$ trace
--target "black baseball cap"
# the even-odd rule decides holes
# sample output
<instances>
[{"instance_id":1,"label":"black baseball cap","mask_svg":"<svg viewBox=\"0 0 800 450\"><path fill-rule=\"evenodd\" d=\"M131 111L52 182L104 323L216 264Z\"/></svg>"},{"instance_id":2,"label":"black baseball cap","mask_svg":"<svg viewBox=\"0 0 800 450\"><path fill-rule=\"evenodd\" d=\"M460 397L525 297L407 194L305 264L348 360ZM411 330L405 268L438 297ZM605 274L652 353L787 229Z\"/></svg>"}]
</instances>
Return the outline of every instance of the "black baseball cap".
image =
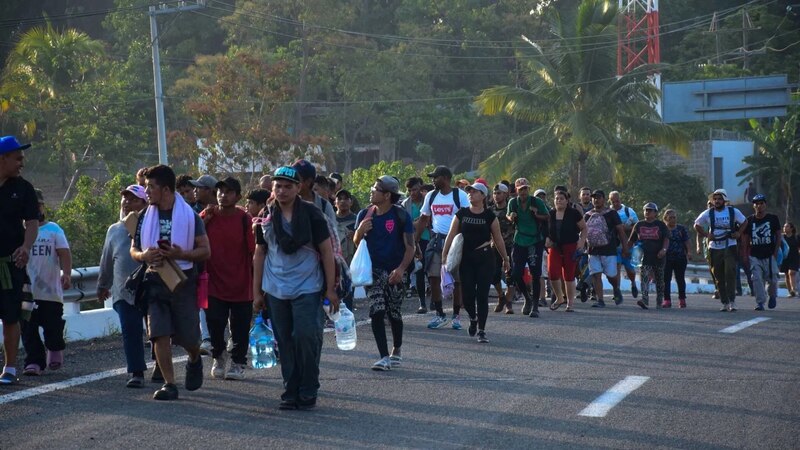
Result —
<instances>
[{"instance_id":1,"label":"black baseball cap","mask_svg":"<svg viewBox=\"0 0 800 450\"><path fill-rule=\"evenodd\" d=\"M593 198L596 197L601 197L605 198L605 194L603 190L601 190L597 189L599 190L595 190L591 193L591 197Z\"/></svg>"},{"instance_id":2,"label":"black baseball cap","mask_svg":"<svg viewBox=\"0 0 800 450\"><path fill-rule=\"evenodd\" d=\"M429 178L430 177L433 178L441 176L446 176L444 177L452 178L452 172L447 166L441 165L435 168L433 172L427 174Z\"/></svg>"},{"instance_id":3,"label":"black baseball cap","mask_svg":"<svg viewBox=\"0 0 800 450\"><path fill-rule=\"evenodd\" d=\"M233 190L238 194L241 195L241 186L240 182L236 179L232 177L228 177L216 183L215 188L218 189L221 187L224 187Z\"/></svg>"}]
</instances>

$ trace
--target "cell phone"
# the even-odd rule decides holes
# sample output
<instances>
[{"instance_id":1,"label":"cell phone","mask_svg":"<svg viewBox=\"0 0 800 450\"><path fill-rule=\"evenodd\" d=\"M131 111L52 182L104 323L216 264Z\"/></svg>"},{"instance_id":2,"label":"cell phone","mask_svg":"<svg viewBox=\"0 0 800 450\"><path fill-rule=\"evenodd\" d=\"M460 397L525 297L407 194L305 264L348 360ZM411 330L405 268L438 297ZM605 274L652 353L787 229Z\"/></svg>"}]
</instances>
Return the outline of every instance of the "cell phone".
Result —
<instances>
[{"instance_id":1,"label":"cell phone","mask_svg":"<svg viewBox=\"0 0 800 450\"><path fill-rule=\"evenodd\" d=\"M158 246L161 248L167 248L171 247L171 243L169 240L161 239L157 241Z\"/></svg>"}]
</instances>

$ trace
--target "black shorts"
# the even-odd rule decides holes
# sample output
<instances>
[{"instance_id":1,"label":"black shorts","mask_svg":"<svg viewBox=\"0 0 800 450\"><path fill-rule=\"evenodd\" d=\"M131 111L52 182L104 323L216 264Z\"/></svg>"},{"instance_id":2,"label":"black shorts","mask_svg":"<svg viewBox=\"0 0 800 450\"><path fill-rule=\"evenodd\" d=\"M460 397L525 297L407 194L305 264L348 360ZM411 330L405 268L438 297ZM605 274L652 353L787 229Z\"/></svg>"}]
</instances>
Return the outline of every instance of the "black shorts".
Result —
<instances>
[{"instance_id":1,"label":"black shorts","mask_svg":"<svg viewBox=\"0 0 800 450\"><path fill-rule=\"evenodd\" d=\"M496 285L500 284L504 279L507 286L514 286L513 278L503 273L503 263L502 258L499 252L495 250L494 252L495 256L495 266L492 281L491 280L492 285ZM512 248L510 247L506 247L506 254L510 257Z\"/></svg>"},{"instance_id":2,"label":"black shorts","mask_svg":"<svg viewBox=\"0 0 800 450\"><path fill-rule=\"evenodd\" d=\"M189 348L199 345L200 341L199 314L199 308L197 302L197 275L194 270L186 271L187 279L175 292L170 292L160 279L150 280L146 279L143 294L148 303L148 310L147 325L149 340L165 336L171 336L174 344ZM158 279L158 275L148 273L146 277L154 276Z\"/></svg>"},{"instance_id":3,"label":"black shorts","mask_svg":"<svg viewBox=\"0 0 800 450\"><path fill-rule=\"evenodd\" d=\"M18 268L14 265L10 263L0 263L1 264L7 264L11 277L12 289L8 290L0 289L0 318L4 325L12 325L19 322L21 314L21 307L23 294L22 291L23 285L27 282L29 283L27 274L25 268Z\"/></svg>"}]
</instances>

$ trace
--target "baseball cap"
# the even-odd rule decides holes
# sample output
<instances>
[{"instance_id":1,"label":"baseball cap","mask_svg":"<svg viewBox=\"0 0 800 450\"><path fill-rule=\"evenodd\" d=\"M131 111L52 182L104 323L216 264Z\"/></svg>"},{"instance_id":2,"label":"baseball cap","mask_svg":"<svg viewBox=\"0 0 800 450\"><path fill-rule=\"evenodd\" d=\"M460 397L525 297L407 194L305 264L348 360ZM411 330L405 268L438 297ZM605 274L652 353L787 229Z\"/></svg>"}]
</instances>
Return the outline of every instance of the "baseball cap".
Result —
<instances>
[{"instance_id":1,"label":"baseball cap","mask_svg":"<svg viewBox=\"0 0 800 450\"><path fill-rule=\"evenodd\" d=\"M752 198L752 202L754 203L759 202L765 202L766 204L766 196L763 194L757 194Z\"/></svg>"},{"instance_id":2,"label":"baseball cap","mask_svg":"<svg viewBox=\"0 0 800 450\"><path fill-rule=\"evenodd\" d=\"M594 190L591 194L591 196L592 198L597 197L601 197L605 198L605 194L603 190Z\"/></svg>"},{"instance_id":3,"label":"baseball cap","mask_svg":"<svg viewBox=\"0 0 800 450\"><path fill-rule=\"evenodd\" d=\"M430 177L433 178L441 176L446 176L444 177L452 178L452 172L447 166L441 165L435 168L433 172L427 174L429 178Z\"/></svg>"},{"instance_id":4,"label":"baseball cap","mask_svg":"<svg viewBox=\"0 0 800 450\"><path fill-rule=\"evenodd\" d=\"M340 182L344 181L342 175L336 172L333 172L329 174L328 178L336 180Z\"/></svg>"},{"instance_id":5,"label":"baseball cap","mask_svg":"<svg viewBox=\"0 0 800 450\"><path fill-rule=\"evenodd\" d=\"M241 194L241 186L240 182L236 179L232 177L228 177L223 180L216 183L215 188L226 187L233 190L238 194Z\"/></svg>"},{"instance_id":6,"label":"baseball cap","mask_svg":"<svg viewBox=\"0 0 800 450\"><path fill-rule=\"evenodd\" d=\"M712 195L720 195L724 198L722 199L726 201L728 200L728 195L726 190L724 189L718 189L714 191Z\"/></svg>"},{"instance_id":7,"label":"baseball cap","mask_svg":"<svg viewBox=\"0 0 800 450\"><path fill-rule=\"evenodd\" d=\"M27 144L23 145L13 136L4 136L0 138L0 155L12 152L18 150L23 150L29 148L32 144Z\"/></svg>"},{"instance_id":8,"label":"baseball cap","mask_svg":"<svg viewBox=\"0 0 800 450\"><path fill-rule=\"evenodd\" d=\"M297 170L293 167L283 166L276 169L273 175L273 180L281 179L293 182L299 184L301 180Z\"/></svg>"},{"instance_id":9,"label":"baseball cap","mask_svg":"<svg viewBox=\"0 0 800 450\"><path fill-rule=\"evenodd\" d=\"M530 186L529 181L525 178L518 178L515 182L515 188L519 189L520 188L525 187L529 187Z\"/></svg>"},{"instance_id":10,"label":"baseball cap","mask_svg":"<svg viewBox=\"0 0 800 450\"><path fill-rule=\"evenodd\" d=\"M489 185L487 181L483 178L480 178L480 177L475 180L475 183L480 183L487 187L487 191L489 189Z\"/></svg>"},{"instance_id":11,"label":"baseball cap","mask_svg":"<svg viewBox=\"0 0 800 450\"><path fill-rule=\"evenodd\" d=\"M189 182L192 186L211 189L215 189L218 182L217 179L210 175L203 175L196 180L190 180Z\"/></svg>"},{"instance_id":12,"label":"baseball cap","mask_svg":"<svg viewBox=\"0 0 800 450\"><path fill-rule=\"evenodd\" d=\"M45 203L43 193L41 190L41 189L36 188L35 191L37 199L39 203Z\"/></svg>"},{"instance_id":13,"label":"baseball cap","mask_svg":"<svg viewBox=\"0 0 800 450\"><path fill-rule=\"evenodd\" d=\"M400 189L398 180L392 176L384 175L377 179L376 181L382 188L388 192L395 194L399 194Z\"/></svg>"},{"instance_id":14,"label":"baseball cap","mask_svg":"<svg viewBox=\"0 0 800 450\"><path fill-rule=\"evenodd\" d=\"M508 193L509 191L509 187L502 183L499 183L494 186L494 190L497 191Z\"/></svg>"},{"instance_id":15,"label":"baseball cap","mask_svg":"<svg viewBox=\"0 0 800 450\"><path fill-rule=\"evenodd\" d=\"M345 189L340 189L340 190L336 192L335 197L336 198L338 199L339 197L343 196L349 199L352 199L352 195L351 192Z\"/></svg>"},{"instance_id":16,"label":"baseball cap","mask_svg":"<svg viewBox=\"0 0 800 450\"><path fill-rule=\"evenodd\" d=\"M469 192L473 190L477 190L481 192L484 196L488 196L488 188L482 183L477 182L475 183L467 186L463 189L467 192Z\"/></svg>"},{"instance_id":17,"label":"baseball cap","mask_svg":"<svg viewBox=\"0 0 800 450\"><path fill-rule=\"evenodd\" d=\"M649 202L645 204L643 208L645 210L653 210L657 212L659 211L659 209L657 205L653 202Z\"/></svg>"},{"instance_id":18,"label":"baseball cap","mask_svg":"<svg viewBox=\"0 0 800 450\"><path fill-rule=\"evenodd\" d=\"M292 166L296 171L298 175L300 180L312 179L316 177L316 170L315 166L308 161L304 159L298 159Z\"/></svg>"},{"instance_id":19,"label":"baseball cap","mask_svg":"<svg viewBox=\"0 0 800 450\"><path fill-rule=\"evenodd\" d=\"M134 185L130 185L124 189L119 193L122 195L126 193L126 192L131 194L138 198L143 200L147 200L147 196L145 192L145 188L139 185L135 184Z\"/></svg>"},{"instance_id":20,"label":"baseball cap","mask_svg":"<svg viewBox=\"0 0 800 450\"><path fill-rule=\"evenodd\" d=\"M268 190L264 189L256 189L249 192L246 197L246 200L251 200L257 203L267 203L271 194Z\"/></svg>"},{"instance_id":21,"label":"baseball cap","mask_svg":"<svg viewBox=\"0 0 800 450\"><path fill-rule=\"evenodd\" d=\"M538 197L540 194L544 194L546 197L546 191L543 189L538 189L534 192L534 196Z\"/></svg>"}]
</instances>

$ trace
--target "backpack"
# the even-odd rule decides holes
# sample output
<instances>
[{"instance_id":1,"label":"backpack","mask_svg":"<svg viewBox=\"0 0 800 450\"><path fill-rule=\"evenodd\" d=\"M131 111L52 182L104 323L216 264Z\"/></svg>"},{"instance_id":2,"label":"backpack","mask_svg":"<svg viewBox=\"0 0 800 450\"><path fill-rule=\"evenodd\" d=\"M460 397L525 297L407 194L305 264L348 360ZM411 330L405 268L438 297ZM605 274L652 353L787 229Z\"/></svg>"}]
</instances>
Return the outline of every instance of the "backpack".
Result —
<instances>
[{"instance_id":1,"label":"backpack","mask_svg":"<svg viewBox=\"0 0 800 450\"><path fill-rule=\"evenodd\" d=\"M461 208L460 201L460 196L457 192L460 190L456 188L454 188L453 190L452 188L453 200L457 210ZM433 205L433 202L436 197L440 192L440 190L439 189L435 189L431 197L429 205Z\"/></svg>"},{"instance_id":2,"label":"backpack","mask_svg":"<svg viewBox=\"0 0 800 450\"><path fill-rule=\"evenodd\" d=\"M590 247L602 247L610 244L611 240L611 236L607 221L603 213L599 213L591 210L587 215L589 216L586 222L588 232L587 241Z\"/></svg>"},{"instance_id":3,"label":"backpack","mask_svg":"<svg viewBox=\"0 0 800 450\"><path fill-rule=\"evenodd\" d=\"M735 221L734 209L732 206L728 206L729 222L730 220L731 231L724 236L720 238L714 238L715 222L715 208L711 208L709 211L710 231L710 240L714 241L725 240L729 239L729 234L736 231L739 228Z\"/></svg>"}]
</instances>

